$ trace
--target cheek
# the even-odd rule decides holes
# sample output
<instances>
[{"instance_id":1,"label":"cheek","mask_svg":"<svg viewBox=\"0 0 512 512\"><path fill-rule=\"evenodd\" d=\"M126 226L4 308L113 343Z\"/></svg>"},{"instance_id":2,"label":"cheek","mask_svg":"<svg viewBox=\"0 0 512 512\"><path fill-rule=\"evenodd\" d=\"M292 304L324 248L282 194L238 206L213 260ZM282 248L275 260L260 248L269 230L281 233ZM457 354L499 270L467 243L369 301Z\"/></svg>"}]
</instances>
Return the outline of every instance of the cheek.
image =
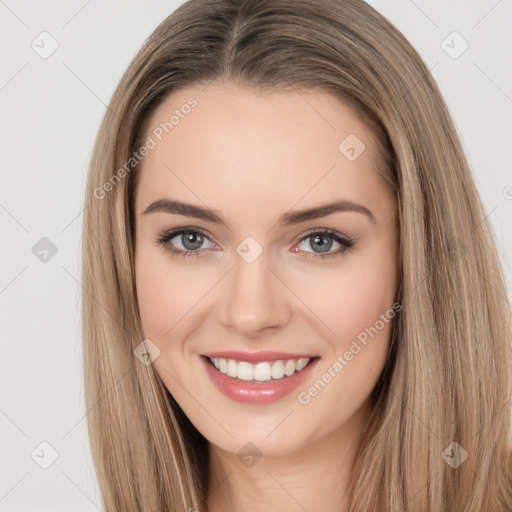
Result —
<instances>
[{"instance_id":1,"label":"cheek","mask_svg":"<svg viewBox=\"0 0 512 512\"><path fill-rule=\"evenodd\" d=\"M386 246L364 253L353 253L335 270L323 271L312 275L304 285L296 288L299 296L307 298L307 305L311 310L329 329L330 333L326 338L334 340L333 345L337 352L343 348L345 344L375 324L383 314L391 308L395 301L397 286L397 264L394 252ZM380 330L386 331L379 322Z\"/></svg>"},{"instance_id":2,"label":"cheek","mask_svg":"<svg viewBox=\"0 0 512 512\"><path fill-rule=\"evenodd\" d=\"M331 338L332 356L325 361L323 370L330 373L325 379L333 383L317 402L317 406L337 399L347 412L364 400L372 390L382 370L389 351L389 343L393 320L396 316L395 301L397 289L398 267L395 250L385 243L375 245L375 250L354 255L349 265L336 276L331 274L332 278L323 286L323 293L314 295L311 307L317 306L318 314L335 333ZM343 390L351 390L347 395Z\"/></svg>"},{"instance_id":3,"label":"cheek","mask_svg":"<svg viewBox=\"0 0 512 512\"><path fill-rule=\"evenodd\" d=\"M186 316L187 323L194 314L194 306L207 291L209 279L203 275L204 279L196 275L192 281L185 263L181 264L172 260L162 249L157 250L142 248L135 259L137 297L140 314L145 336L153 340L157 343L161 343L166 335L171 337L174 329L178 329L180 320Z\"/></svg>"},{"instance_id":4,"label":"cheek","mask_svg":"<svg viewBox=\"0 0 512 512\"><path fill-rule=\"evenodd\" d=\"M137 252L135 262L137 296L140 314L145 336L151 339L159 337L161 332L165 329L169 329L172 324L172 316L173 306L177 304L177 297L176 288L171 286L172 281L171 276L167 273L165 264L158 258L152 255L149 251L143 249Z\"/></svg>"},{"instance_id":5,"label":"cheek","mask_svg":"<svg viewBox=\"0 0 512 512\"><path fill-rule=\"evenodd\" d=\"M396 287L396 275L391 265L384 274L377 266L373 268L366 266L364 270L352 269L349 274L341 274L337 279L333 279L323 288L324 293L311 296L312 302L308 304L335 334L328 337L330 347L315 377L298 390L297 399L309 416L325 417L327 410L329 418L321 428L324 433L348 421L365 404L381 373L388 355L391 330L396 313L394 308Z\"/></svg>"}]
</instances>

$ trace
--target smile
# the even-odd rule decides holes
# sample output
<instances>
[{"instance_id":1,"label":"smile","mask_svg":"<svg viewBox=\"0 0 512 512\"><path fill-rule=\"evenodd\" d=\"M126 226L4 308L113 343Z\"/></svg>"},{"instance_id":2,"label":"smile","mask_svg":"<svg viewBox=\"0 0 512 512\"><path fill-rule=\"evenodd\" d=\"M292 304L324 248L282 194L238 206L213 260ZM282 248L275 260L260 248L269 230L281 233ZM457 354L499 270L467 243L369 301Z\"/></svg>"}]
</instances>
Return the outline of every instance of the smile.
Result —
<instances>
[{"instance_id":1,"label":"smile","mask_svg":"<svg viewBox=\"0 0 512 512\"><path fill-rule=\"evenodd\" d=\"M224 395L233 400L244 403L263 404L273 402L289 394L301 384L308 376L320 358L316 356L308 356L278 353L276 352L254 353L227 352L223 353L199 356L209 377L213 383ZM245 359L252 359L251 363Z\"/></svg>"}]
</instances>

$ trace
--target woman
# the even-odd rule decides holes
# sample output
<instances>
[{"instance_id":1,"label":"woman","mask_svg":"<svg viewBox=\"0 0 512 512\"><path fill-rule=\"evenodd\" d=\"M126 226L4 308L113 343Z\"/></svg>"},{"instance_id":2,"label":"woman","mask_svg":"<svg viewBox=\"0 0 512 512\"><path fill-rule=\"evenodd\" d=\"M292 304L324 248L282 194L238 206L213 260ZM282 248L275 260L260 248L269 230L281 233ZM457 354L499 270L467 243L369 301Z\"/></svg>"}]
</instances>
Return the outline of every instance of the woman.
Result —
<instances>
[{"instance_id":1,"label":"woman","mask_svg":"<svg viewBox=\"0 0 512 512\"><path fill-rule=\"evenodd\" d=\"M510 312L504 281L489 225L449 113L437 87L420 57L397 29L363 1L188 0L156 29L123 75L100 128L88 176L83 242L83 324L86 394L91 445L106 511L179 510L472 511L502 511L512 509L510 444L511 345Z\"/></svg>"}]
</instances>

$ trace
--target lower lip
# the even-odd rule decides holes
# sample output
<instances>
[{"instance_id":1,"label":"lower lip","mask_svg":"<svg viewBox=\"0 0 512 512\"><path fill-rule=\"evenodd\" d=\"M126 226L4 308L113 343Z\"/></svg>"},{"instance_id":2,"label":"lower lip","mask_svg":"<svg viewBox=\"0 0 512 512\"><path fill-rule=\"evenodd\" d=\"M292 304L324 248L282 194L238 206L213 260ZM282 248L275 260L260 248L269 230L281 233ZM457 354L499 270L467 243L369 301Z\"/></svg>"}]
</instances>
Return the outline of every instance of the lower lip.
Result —
<instances>
[{"instance_id":1,"label":"lower lip","mask_svg":"<svg viewBox=\"0 0 512 512\"><path fill-rule=\"evenodd\" d=\"M211 364L210 359L204 356L200 356L201 359L211 380L224 395L236 401L244 403L263 404L274 402L287 395L299 386L310 374L313 368L320 359L316 358L312 361L302 370L293 374L292 376L260 383L248 381L244 381L237 378L229 377L218 370Z\"/></svg>"}]
</instances>

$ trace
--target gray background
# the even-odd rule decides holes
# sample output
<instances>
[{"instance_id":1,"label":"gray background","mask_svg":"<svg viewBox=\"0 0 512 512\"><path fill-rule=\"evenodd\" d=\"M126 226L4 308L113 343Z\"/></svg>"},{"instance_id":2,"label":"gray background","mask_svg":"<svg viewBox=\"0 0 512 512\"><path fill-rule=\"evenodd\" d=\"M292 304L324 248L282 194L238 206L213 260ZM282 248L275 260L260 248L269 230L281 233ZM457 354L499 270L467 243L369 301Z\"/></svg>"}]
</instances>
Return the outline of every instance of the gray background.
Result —
<instances>
[{"instance_id":1,"label":"gray background","mask_svg":"<svg viewBox=\"0 0 512 512\"><path fill-rule=\"evenodd\" d=\"M80 241L84 184L94 138L110 97L122 73L147 36L181 1L66 0L40 1L0 0L0 126L1 154L0 223L2 242L0 273L0 306L2 338L0 349L0 511L101 511L101 502L89 451L83 394L80 329ZM512 54L512 5L510 1L373 0L369 2L399 28L422 55L445 96L466 149L472 169L495 231L510 290L512 243ZM51 49L52 37L59 46L47 59L39 54ZM470 47L460 55L466 40ZM463 241L471 251L471 240ZM39 36L44 30L52 36Z\"/></svg>"}]
</instances>

